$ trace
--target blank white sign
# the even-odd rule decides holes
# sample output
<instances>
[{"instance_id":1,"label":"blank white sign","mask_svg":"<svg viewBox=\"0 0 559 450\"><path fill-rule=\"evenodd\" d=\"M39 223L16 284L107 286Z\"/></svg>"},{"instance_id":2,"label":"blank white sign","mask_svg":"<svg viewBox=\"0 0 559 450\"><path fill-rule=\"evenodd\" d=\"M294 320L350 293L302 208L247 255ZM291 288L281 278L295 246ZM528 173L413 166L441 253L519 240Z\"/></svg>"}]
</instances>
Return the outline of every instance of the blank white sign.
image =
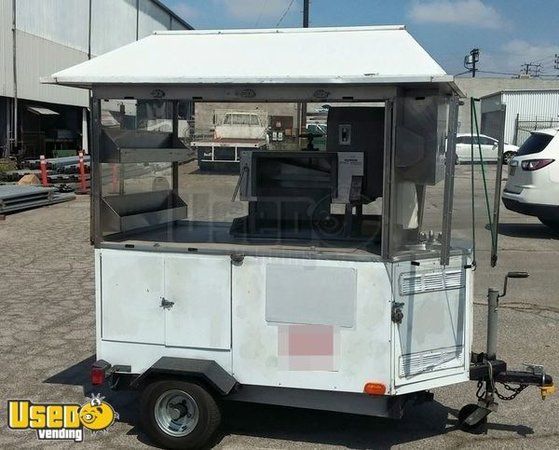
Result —
<instances>
[{"instance_id":1,"label":"blank white sign","mask_svg":"<svg viewBox=\"0 0 559 450\"><path fill-rule=\"evenodd\" d=\"M314 324L353 327L355 322L356 280L356 271L352 268L294 265L268 264L266 270L266 321L271 322L298 324Z\"/></svg>"}]
</instances>

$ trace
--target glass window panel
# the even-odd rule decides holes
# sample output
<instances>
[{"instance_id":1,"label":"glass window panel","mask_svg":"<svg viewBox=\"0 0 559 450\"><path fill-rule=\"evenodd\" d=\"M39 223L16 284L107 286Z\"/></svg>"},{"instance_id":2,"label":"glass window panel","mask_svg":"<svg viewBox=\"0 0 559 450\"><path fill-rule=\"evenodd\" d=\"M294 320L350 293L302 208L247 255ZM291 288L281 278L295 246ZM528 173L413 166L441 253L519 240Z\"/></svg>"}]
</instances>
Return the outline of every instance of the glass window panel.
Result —
<instances>
[{"instance_id":1,"label":"glass window panel","mask_svg":"<svg viewBox=\"0 0 559 450\"><path fill-rule=\"evenodd\" d=\"M442 231L444 192L445 154L447 134L448 108L448 99L437 96L427 97L410 95L404 98L399 98L396 103L396 137L394 161L392 171L393 181L391 195L389 249L389 255L393 257L408 253L430 253L434 256L440 254L440 235Z\"/></svg>"}]
</instances>

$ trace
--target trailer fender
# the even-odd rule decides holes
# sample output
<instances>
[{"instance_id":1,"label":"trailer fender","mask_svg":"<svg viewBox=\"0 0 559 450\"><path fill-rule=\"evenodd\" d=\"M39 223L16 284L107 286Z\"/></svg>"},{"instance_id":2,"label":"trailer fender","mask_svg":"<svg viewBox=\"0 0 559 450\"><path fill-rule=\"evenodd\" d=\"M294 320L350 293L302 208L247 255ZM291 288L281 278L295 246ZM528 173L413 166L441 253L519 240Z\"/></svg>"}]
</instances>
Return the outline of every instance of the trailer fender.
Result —
<instances>
[{"instance_id":1,"label":"trailer fender","mask_svg":"<svg viewBox=\"0 0 559 450\"><path fill-rule=\"evenodd\" d=\"M230 393L237 383L236 379L213 360L192 359L188 358L168 357L161 357L157 362L131 382L131 387L138 389L147 383L151 378L158 378L163 375L184 378L197 378L203 380L218 391L221 395L226 395Z\"/></svg>"}]
</instances>

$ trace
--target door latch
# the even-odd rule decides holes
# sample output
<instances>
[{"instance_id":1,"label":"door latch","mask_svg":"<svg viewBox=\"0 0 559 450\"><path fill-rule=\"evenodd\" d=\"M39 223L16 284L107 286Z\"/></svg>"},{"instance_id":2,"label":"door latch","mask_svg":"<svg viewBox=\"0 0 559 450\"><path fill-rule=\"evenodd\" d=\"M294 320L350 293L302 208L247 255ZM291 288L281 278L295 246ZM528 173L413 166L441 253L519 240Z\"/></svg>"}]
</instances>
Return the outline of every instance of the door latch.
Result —
<instances>
[{"instance_id":1,"label":"door latch","mask_svg":"<svg viewBox=\"0 0 559 450\"><path fill-rule=\"evenodd\" d=\"M402 309L405 304L403 303L394 302L392 306L391 319L394 323L399 324L401 324L403 320L404 316Z\"/></svg>"},{"instance_id":2,"label":"door latch","mask_svg":"<svg viewBox=\"0 0 559 450\"><path fill-rule=\"evenodd\" d=\"M175 303L166 299L163 297L161 297L161 302L160 306L165 309L169 309L172 308Z\"/></svg>"}]
</instances>

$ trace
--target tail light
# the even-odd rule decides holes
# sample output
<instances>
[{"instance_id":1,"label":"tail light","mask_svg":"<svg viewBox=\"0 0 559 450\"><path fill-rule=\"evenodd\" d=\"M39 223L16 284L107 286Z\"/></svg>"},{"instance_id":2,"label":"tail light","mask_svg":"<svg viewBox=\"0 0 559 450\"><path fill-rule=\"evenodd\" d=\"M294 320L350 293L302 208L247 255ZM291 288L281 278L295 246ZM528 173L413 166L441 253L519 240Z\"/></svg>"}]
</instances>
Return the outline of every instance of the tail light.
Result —
<instances>
[{"instance_id":1,"label":"tail light","mask_svg":"<svg viewBox=\"0 0 559 450\"><path fill-rule=\"evenodd\" d=\"M111 368L111 364L101 359L94 362L91 368L90 376L90 380L92 385L100 385L104 384L108 373Z\"/></svg>"},{"instance_id":2,"label":"tail light","mask_svg":"<svg viewBox=\"0 0 559 450\"><path fill-rule=\"evenodd\" d=\"M552 159L533 159L531 160L526 160L521 162L521 166L523 170L528 171L533 171L538 170L547 166L556 160Z\"/></svg>"},{"instance_id":3,"label":"tail light","mask_svg":"<svg viewBox=\"0 0 559 450\"><path fill-rule=\"evenodd\" d=\"M91 372L91 384L94 385L100 385L104 384L105 380L105 372L104 368L96 367L92 367Z\"/></svg>"}]
</instances>

